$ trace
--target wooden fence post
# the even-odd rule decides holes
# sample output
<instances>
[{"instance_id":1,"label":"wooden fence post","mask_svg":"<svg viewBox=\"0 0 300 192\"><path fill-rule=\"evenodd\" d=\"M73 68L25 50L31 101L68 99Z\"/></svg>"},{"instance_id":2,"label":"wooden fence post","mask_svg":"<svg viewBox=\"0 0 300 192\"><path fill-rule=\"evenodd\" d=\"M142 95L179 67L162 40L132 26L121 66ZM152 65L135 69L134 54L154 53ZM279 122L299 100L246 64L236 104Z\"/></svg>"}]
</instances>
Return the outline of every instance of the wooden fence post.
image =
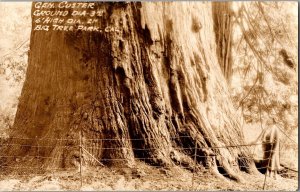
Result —
<instances>
[{"instance_id":1,"label":"wooden fence post","mask_svg":"<svg viewBox=\"0 0 300 192\"><path fill-rule=\"evenodd\" d=\"M268 164L266 168L265 178L264 179L263 190L265 190L266 180L268 172L268 169L270 165L271 157L272 159L273 147L273 143L271 143L271 146L270 157L268 157ZM272 172L272 169L271 170ZM271 173L270 174L271 176Z\"/></svg>"},{"instance_id":2,"label":"wooden fence post","mask_svg":"<svg viewBox=\"0 0 300 192\"><path fill-rule=\"evenodd\" d=\"M195 141L195 145L194 158L194 166L192 179L192 183L191 190L195 189L194 188L194 175L196 170L197 158L196 160L197 154L197 141Z\"/></svg>"},{"instance_id":3,"label":"wooden fence post","mask_svg":"<svg viewBox=\"0 0 300 192\"><path fill-rule=\"evenodd\" d=\"M80 176L81 188L83 184L82 177L82 131L80 131L80 146L79 144L80 152Z\"/></svg>"}]
</instances>

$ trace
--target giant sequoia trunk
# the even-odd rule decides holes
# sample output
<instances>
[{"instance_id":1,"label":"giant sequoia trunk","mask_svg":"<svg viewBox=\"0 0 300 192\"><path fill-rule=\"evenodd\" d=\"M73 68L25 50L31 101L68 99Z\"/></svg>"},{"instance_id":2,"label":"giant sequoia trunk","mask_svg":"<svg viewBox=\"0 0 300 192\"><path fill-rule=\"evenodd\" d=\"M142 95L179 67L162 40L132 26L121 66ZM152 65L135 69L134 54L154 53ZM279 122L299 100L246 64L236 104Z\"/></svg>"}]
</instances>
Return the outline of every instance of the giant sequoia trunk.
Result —
<instances>
[{"instance_id":1,"label":"giant sequoia trunk","mask_svg":"<svg viewBox=\"0 0 300 192\"><path fill-rule=\"evenodd\" d=\"M195 145L197 142L198 154L197 162L205 164L210 162L210 168L216 172L225 170L233 179L238 177L233 170L253 171L253 162L248 160L249 152L247 148L223 148L219 146L243 144L244 139L232 104L225 79L220 68L216 51L211 3L197 2L150 3L97 3L98 7L106 10L98 25L113 25L122 29L121 33L105 33L78 31L74 32L50 31L32 31L31 38L28 70L11 135L11 142L27 145L11 148L5 151L9 154L20 155L37 155L51 158L42 159L43 165L69 167L79 155L78 147L80 135L82 135L83 145L92 155L107 165L133 166L136 160L142 160L152 165L169 166L180 160L192 165ZM84 155L85 164L90 165L94 163L90 156ZM15 137L30 138L37 139L19 139ZM34 146L38 144L39 152Z\"/></svg>"}]
</instances>

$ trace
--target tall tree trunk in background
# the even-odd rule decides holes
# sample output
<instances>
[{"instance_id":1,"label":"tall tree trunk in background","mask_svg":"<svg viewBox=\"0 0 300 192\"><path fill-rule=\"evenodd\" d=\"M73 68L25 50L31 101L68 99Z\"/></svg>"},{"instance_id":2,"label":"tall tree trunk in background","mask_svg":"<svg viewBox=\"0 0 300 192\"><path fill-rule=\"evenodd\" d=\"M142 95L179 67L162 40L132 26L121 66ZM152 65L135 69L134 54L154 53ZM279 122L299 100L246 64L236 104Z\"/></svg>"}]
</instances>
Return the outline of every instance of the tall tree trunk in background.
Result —
<instances>
[{"instance_id":1,"label":"tall tree trunk in background","mask_svg":"<svg viewBox=\"0 0 300 192\"><path fill-rule=\"evenodd\" d=\"M56 165L62 167L71 166L70 160L78 158L79 154L77 146L80 133L82 133L83 146L98 159L108 165L132 166L138 158L152 165L171 166L176 161L185 161L192 166L195 143L197 143L199 157L214 154L211 158L197 158L198 163L207 163L212 160L211 168L216 172L225 170L232 178L237 179L239 170L243 168L247 171L253 171L253 162L247 160L250 154L248 148L217 148L219 146L244 144L244 140L241 129L237 122L238 118L231 102L226 82L219 65L213 28L212 4L200 2L149 3L97 3L98 8L105 9L106 13L98 23L103 26L112 25L122 29L121 33L73 32L49 31L32 31L28 69L11 137L37 138L36 140L12 138L15 143L25 144L29 147L15 147L7 152L16 155L37 155L36 148L29 146L38 143L40 147L39 155L54 158L42 160L44 165ZM84 155L86 164L93 164L93 160Z\"/></svg>"},{"instance_id":2,"label":"tall tree trunk in background","mask_svg":"<svg viewBox=\"0 0 300 192\"><path fill-rule=\"evenodd\" d=\"M230 82L230 80L232 73L232 46L233 24L233 19L232 2L212 2L213 6L213 10L214 30L216 38L217 50L217 55L219 63L221 67L221 69L227 81Z\"/></svg>"}]
</instances>

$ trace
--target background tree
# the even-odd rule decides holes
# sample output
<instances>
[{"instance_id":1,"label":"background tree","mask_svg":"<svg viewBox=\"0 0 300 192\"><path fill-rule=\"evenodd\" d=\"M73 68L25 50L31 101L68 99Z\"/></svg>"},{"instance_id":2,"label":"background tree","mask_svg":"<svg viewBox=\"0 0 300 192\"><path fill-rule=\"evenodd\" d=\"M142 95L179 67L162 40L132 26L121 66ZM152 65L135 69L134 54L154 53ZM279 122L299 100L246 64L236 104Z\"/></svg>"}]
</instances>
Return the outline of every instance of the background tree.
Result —
<instances>
[{"instance_id":1,"label":"background tree","mask_svg":"<svg viewBox=\"0 0 300 192\"><path fill-rule=\"evenodd\" d=\"M251 133L259 131L255 127L261 129L265 127L265 122L269 119L275 118L277 127L281 130L282 140L281 147L282 155L285 159L283 163L288 164L293 167L298 165L297 151L298 147L296 142L298 137L298 84L297 73L298 69L297 42L297 20L295 16L297 4L292 2L244 2L239 4L239 14L237 14L234 29L235 33L234 37L233 54L235 55L233 63L233 80L231 84L231 90L233 102L237 109L241 110L245 121L243 125L246 133Z\"/></svg>"},{"instance_id":2,"label":"background tree","mask_svg":"<svg viewBox=\"0 0 300 192\"><path fill-rule=\"evenodd\" d=\"M0 100L0 136L7 137L6 131L12 126L17 108L18 100L22 87L24 81L28 58L27 53L29 46L29 39L31 28L30 21L31 23L30 13L30 9L31 5L28 3L19 3L18 6L11 3L5 2L1 2L0 9L0 21L1 25L0 34Z\"/></svg>"}]
</instances>

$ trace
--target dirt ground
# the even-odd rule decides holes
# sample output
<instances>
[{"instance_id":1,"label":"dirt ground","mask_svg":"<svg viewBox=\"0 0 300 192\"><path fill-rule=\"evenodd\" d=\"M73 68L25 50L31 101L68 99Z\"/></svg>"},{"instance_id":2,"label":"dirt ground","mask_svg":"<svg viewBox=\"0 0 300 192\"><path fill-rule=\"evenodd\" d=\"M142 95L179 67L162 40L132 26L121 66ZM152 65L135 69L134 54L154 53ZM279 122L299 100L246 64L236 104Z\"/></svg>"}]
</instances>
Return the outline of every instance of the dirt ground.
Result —
<instances>
[{"instance_id":1,"label":"dirt ground","mask_svg":"<svg viewBox=\"0 0 300 192\"><path fill-rule=\"evenodd\" d=\"M1 173L0 180L0 190L3 191L19 190L42 191L48 190L52 191L73 190L92 191L131 190L215 190L244 190L246 191L263 190L265 175L250 175L243 172L244 183L239 183L216 177L206 170L200 172L202 173L193 174L192 172L176 167L168 170L160 168L156 168L140 163L137 168L131 169L123 169L102 167L90 168L86 168L82 170L82 184L79 170L51 171L42 174L34 173L31 171L22 172L18 171L18 173L9 172ZM298 178L296 174L293 179L284 178L282 177L275 180L267 176L265 190L275 191L279 190L290 191L294 191L298 189Z\"/></svg>"}]
</instances>

